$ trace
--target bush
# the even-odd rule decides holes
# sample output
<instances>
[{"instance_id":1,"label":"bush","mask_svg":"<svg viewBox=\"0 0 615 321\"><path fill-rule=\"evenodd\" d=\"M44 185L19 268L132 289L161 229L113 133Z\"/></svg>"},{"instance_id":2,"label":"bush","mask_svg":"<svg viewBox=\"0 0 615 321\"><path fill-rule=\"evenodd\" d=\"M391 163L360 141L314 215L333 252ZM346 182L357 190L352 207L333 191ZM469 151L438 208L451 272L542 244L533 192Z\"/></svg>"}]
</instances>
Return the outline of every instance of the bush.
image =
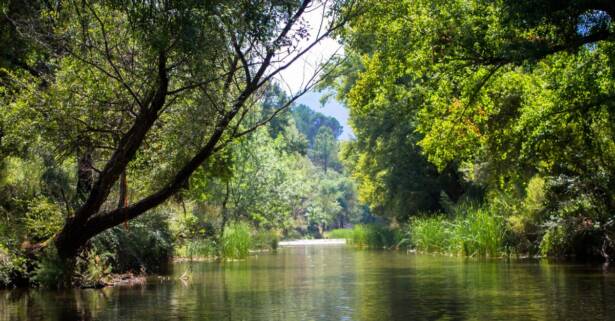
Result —
<instances>
[{"instance_id":1,"label":"bush","mask_svg":"<svg viewBox=\"0 0 615 321\"><path fill-rule=\"evenodd\" d=\"M52 246L46 249L33 272L32 278L31 278L34 283L42 287L49 288L61 288L70 285L70 278L72 275L73 270L71 262L64 261L58 257L56 249Z\"/></svg>"},{"instance_id":2,"label":"bush","mask_svg":"<svg viewBox=\"0 0 615 321\"><path fill-rule=\"evenodd\" d=\"M543 256L551 256L558 257L566 255L569 252L568 249L570 241L568 237L569 232L562 219L553 217L551 221L547 225L547 229L540 243L540 251Z\"/></svg>"},{"instance_id":3,"label":"bush","mask_svg":"<svg viewBox=\"0 0 615 321\"><path fill-rule=\"evenodd\" d=\"M508 214L507 222L510 232L510 244L514 246L518 253L526 253L532 255L537 252L541 237L544 232L542 225L544 221L547 189L545 180L539 176L535 176L529 181L525 190L525 197L521 200L511 197L507 197L503 195L493 200L492 204L496 205L499 212ZM502 203L503 198L507 200L507 206L497 206Z\"/></svg>"},{"instance_id":4,"label":"bush","mask_svg":"<svg viewBox=\"0 0 615 321\"><path fill-rule=\"evenodd\" d=\"M10 253L7 249L5 249L0 246L0 288L3 288L20 285L24 285L28 282L27 277L26 261L24 257Z\"/></svg>"},{"instance_id":5,"label":"bush","mask_svg":"<svg viewBox=\"0 0 615 321\"><path fill-rule=\"evenodd\" d=\"M93 250L85 251L82 256L77 258L75 278L77 283L82 287L95 287L95 288L104 286L107 283L105 279L109 277L112 270L110 263L111 253L98 253L94 248Z\"/></svg>"},{"instance_id":6,"label":"bush","mask_svg":"<svg viewBox=\"0 0 615 321\"><path fill-rule=\"evenodd\" d=\"M94 239L93 245L97 252L102 253L113 253L109 259L114 272L120 273L128 271L141 271L157 273L166 271L168 264L173 253L173 248L172 237L170 232L166 215L159 212L151 212L131 221L125 226L117 226L101 234Z\"/></svg>"},{"instance_id":7,"label":"bush","mask_svg":"<svg viewBox=\"0 0 615 321\"><path fill-rule=\"evenodd\" d=\"M248 256L252 243L250 228L247 223L240 222L234 223L228 225L220 239L219 255L221 258L232 259L242 259Z\"/></svg>"},{"instance_id":8,"label":"bush","mask_svg":"<svg viewBox=\"0 0 615 321\"><path fill-rule=\"evenodd\" d=\"M278 248L278 244L280 239L280 233L275 230L259 230L254 233L253 240L252 244L253 244L252 248L260 250L275 250Z\"/></svg>"},{"instance_id":9,"label":"bush","mask_svg":"<svg viewBox=\"0 0 615 321\"><path fill-rule=\"evenodd\" d=\"M43 197L39 197L30 201L24 221L28 236L31 241L43 241L48 239L61 229L64 219L60 207L56 204Z\"/></svg>"},{"instance_id":10,"label":"bush","mask_svg":"<svg viewBox=\"0 0 615 321\"><path fill-rule=\"evenodd\" d=\"M585 259L596 259L602 257L610 258L613 253L608 249L614 245L608 242L612 239L607 233L610 233L606 224L601 224L588 218L578 217L574 217L563 218L553 215L545 225L546 231L540 243L540 252L543 256L558 257L572 256Z\"/></svg>"}]
</instances>

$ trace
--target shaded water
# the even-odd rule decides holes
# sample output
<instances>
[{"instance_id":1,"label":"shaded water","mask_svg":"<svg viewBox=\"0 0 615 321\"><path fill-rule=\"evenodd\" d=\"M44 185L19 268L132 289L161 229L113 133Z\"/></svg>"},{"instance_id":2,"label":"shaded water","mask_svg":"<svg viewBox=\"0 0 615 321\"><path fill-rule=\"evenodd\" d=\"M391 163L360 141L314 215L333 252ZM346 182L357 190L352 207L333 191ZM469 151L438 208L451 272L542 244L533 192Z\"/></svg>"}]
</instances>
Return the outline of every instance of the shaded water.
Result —
<instances>
[{"instance_id":1,"label":"shaded water","mask_svg":"<svg viewBox=\"0 0 615 321\"><path fill-rule=\"evenodd\" d=\"M599 265L580 265L498 260L483 260L415 255L388 251L362 251L340 246L290 248L282 249L275 253L252 257L245 261L221 263L181 263L174 266L174 276L167 280L155 279L143 286L106 288L101 290L71 290L59 292L37 290L0 292L0 320L297 320L590 320L615 320L615 272L605 270ZM177 279L189 267L193 272L192 281L185 283Z\"/></svg>"}]
</instances>

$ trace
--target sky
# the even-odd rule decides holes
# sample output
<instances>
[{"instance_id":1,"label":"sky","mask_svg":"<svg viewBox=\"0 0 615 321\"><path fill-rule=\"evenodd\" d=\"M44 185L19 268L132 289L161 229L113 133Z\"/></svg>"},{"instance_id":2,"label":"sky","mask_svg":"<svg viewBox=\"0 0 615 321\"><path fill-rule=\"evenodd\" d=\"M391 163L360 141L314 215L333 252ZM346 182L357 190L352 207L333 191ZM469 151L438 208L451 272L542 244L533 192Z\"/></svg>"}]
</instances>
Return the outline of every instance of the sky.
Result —
<instances>
[{"instance_id":1,"label":"sky","mask_svg":"<svg viewBox=\"0 0 615 321\"><path fill-rule=\"evenodd\" d=\"M317 66L326 61L333 55L343 55L343 48L336 40L329 38L325 38L299 59L280 73L279 77L276 77L281 86L291 95L303 89L314 73ZM320 98L324 93L310 91L297 100L297 104L304 104L316 111L326 115L335 117L343 127L343 132L339 139L344 140L348 140L354 137L352 130L348 123L349 114L347 108L331 97L325 105L321 107ZM314 41L318 34L322 19L322 8L315 7L308 10L304 15L311 38L306 41Z\"/></svg>"},{"instance_id":2,"label":"sky","mask_svg":"<svg viewBox=\"0 0 615 321\"><path fill-rule=\"evenodd\" d=\"M297 104L303 104L309 106L313 110L329 116L335 117L343 127L343 131L339 139L342 140L350 140L354 137L352 129L348 123L349 114L348 109L332 97L327 102L324 106L321 107L320 98L325 93L313 92L308 92L302 96L297 100Z\"/></svg>"}]
</instances>

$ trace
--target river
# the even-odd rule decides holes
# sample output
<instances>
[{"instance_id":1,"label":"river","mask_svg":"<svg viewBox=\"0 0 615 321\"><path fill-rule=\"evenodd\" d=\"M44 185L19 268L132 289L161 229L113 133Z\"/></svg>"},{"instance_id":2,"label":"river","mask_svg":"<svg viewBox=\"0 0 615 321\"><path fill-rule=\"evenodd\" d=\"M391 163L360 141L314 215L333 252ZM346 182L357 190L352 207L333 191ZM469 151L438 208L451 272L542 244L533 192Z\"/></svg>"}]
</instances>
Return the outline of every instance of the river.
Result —
<instances>
[{"instance_id":1,"label":"river","mask_svg":"<svg viewBox=\"0 0 615 321\"><path fill-rule=\"evenodd\" d=\"M40 290L16 290L0 292L0 320L210 320L214 321L233 320L363 320L367 321L394 320L615 320L615 273L599 264L570 264L512 260L487 260L407 254L402 252L357 250L344 246L280 248L276 253L261 254L242 261L220 263L208 262L174 264L173 275L167 278L153 278L145 285L113 287L100 289L54 291ZM179 276L191 269L192 279L181 282Z\"/></svg>"}]
</instances>

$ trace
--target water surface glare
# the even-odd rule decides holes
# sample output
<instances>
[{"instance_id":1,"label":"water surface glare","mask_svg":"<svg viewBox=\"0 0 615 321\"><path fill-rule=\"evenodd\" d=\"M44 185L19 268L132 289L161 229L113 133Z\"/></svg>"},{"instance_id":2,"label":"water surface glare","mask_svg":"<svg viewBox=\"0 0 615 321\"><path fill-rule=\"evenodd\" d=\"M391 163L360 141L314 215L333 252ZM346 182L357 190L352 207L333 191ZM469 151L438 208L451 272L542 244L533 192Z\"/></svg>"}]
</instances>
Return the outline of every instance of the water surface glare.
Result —
<instances>
[{"instance_id":1,"label":"water surface glare","mask_svg":"<svg viewBox=\"0 0 615 321\"><path fill-rule=\"evenodd\" d=\"M243 261L221 263L209 262L175 264L173 276L165 280L154 278L146 285L88 290L45 291L41 290L0 291L0 320L216 320L252 320L256 321L293 320L523 320L615 320L615 273L598 264L558 264L530 261L485 260L416 255L389 251L363 251L341 246L283 248L276 253L262 254ZM192 269L192 280L184 283L178 279L188 269Z\"/></svg>"}]
</instances>

